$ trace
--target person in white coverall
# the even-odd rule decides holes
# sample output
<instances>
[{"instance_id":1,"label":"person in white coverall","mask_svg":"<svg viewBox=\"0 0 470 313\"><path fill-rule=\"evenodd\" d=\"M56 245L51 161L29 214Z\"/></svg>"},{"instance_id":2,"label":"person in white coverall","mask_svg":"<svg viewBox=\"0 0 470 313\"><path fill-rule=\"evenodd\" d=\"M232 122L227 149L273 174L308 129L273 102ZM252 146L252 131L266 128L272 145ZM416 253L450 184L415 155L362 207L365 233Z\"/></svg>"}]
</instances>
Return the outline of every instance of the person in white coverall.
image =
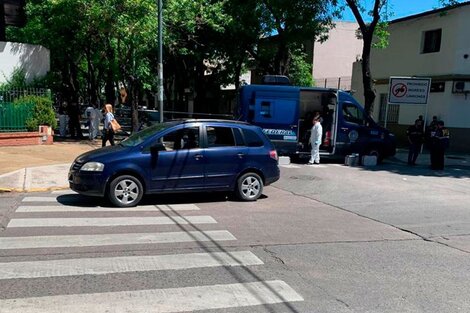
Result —
<instances>
[{"instance_id":1,"label":"person in white coverall","mask_svg":"<svg viewBox=\"0 0 470 313\"><path fill-rule=\"evenodd\" d=\"M313 126L311 130L310 142L311 144L311 157L309 163L311 165L320 163L320 147L322 136L322 127L320 121L320 117L321 116L317 115L313 118Z\"/></svg>"}]
</instances>

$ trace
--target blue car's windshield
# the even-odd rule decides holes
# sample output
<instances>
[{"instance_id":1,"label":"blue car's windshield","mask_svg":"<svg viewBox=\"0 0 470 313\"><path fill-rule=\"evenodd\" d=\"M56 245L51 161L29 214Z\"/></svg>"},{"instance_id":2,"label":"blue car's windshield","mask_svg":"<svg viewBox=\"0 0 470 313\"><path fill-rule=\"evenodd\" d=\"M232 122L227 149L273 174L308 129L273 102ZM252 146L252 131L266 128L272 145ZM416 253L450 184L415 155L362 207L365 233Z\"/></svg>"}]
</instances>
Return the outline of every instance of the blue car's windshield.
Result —
<instances>
[{"instance_id":1,"label":"blue car's windshield","mask_svg":"<svg viewBox=\"0 0 470 313\"><path fill-rule=\"evenodd\" d=\"M155 124L136 133L134 133L120 143L123 146L130 147L134 147L139 145L146 141L148 138L152 136L158 132L173 126L177 124L179 122L164 122L166 123L161 123Z\"/></svg>"}]
</instances>

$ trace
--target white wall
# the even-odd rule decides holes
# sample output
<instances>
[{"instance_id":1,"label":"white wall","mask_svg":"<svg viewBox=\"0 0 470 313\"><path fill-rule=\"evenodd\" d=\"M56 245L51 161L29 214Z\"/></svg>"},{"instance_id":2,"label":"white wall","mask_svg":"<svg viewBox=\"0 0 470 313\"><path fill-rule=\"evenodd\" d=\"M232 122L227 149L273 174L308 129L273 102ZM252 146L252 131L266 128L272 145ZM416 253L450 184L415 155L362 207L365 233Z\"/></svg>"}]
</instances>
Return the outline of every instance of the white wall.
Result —
<instances>
[{"instance_id":1,"label":"white wall","mask_svg":"<svg viewBox=\"0 0 470 313\"><path fill-rule=\"evenodd\" d=\"M11 75L15 69L22 69L25 70L27 82L37 78L45 76L50 69L50 51L42 46L19 43L7 42L0 42L0 83L6 82L7 80L11 78Z\"/></svg>"},{"instance_id":2,"label":"white wall","mask_svg":"<svg viewBox=\"0 0 470 313\"><path fill-rule=\"evenodd\" d=\"M389 46L385 49L373 49L371 59L371 69L373 78L380 81L387 81L390 76L414 76L433 77L435 81L439 76L462 75L470 76L470 56L465 60L464 54L470 55L470 5L447 11L447 15L433 14L391 24L389 28L390 35ZM464 94L452 94L452 81L448 79L445 83L445 93L430 93L428 104L428 120L434 115L443 120L448 127L463 128L470 128L470 94L466 100ZM423 35L424 31L439 29L443 29L440 52L421 54ZM408 125L413 123L417 116L425 113L425 107L417 105L400 105L399 124ZM358 62L353 73L352 88L360 91L355 97L363 103L362 78L360 70L360 63ZM373 115L377 118L380 105L380 94L388 92L388 84L376 84L377 95Z\"/></svg>"},{"instance_id":3,"label":"white wall","mask_svg":"<svg viewBox=\"0 0 470 313\"><path fill-rule=\"evenodd\" d=\"M323 43L315 42L314 47L313 75L314 79L344 77L350 77L352 70L352 64L362 53L362 40L357 39L355 31L359 28L356 22L335 22L336 27L330 30L328 39Z\"/></svg>"}]
</instances>

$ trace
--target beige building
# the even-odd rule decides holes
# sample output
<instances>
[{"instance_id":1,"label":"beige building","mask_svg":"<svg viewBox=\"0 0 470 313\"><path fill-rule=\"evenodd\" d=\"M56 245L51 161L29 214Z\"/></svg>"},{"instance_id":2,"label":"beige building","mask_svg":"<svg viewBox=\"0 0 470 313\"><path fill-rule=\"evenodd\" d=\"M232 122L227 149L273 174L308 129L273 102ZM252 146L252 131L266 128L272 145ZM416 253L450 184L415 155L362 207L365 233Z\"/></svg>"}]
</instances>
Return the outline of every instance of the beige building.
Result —
<instances>
[{"instance_id":1,"label":"beige building","mask_svg":"<svg viewBox=\"0 0 470 313\"><path fill-rule=\"evenodd\" d=\"M389 80L390 76L419 77L428 77L432 79L427 109L425 105L417 105L405 104L389 106L387 122L387 127L394 131L403 144L406 142L405 132L407 127L412 124L419 115L426 115L427 122L435 115L444 122L451 132L451 150L455 151L470 152L470 42L468 33L470 29L470 2L461 4L443 9L435 10L395 20L390 23L389 30L389 46L384 49L374 49L371 58L371 68L373 77L376 82L377 96L373 112L374 118L385 124L385 110L387 102L389 89ZM362 78L359 61L354 64L352 88L358 92L354 96L363 102Z\"/></svg>"},{"instance_id":2,"label":"beige building","mask_svg":"<svg viewBox=\"0 0 470 313\"><path fill-rule=\"evenodd\" d=\"M0 42L0 84L5 82L10 79L12 74L16 69L20 69L24 71L26 76L26 80L29 81L45 76L50 70L50 54L49 50L41 46L21 43L5 42Z\"/></svg>"},{"instance_id":3,"label":"beige building","mask_svg":"<svg viewBox=\"0 0 470 313\"><path fill-rule=\"evenodd\" d=\"M313 76L318 87L329 87L347 90L351 89L351 83L352 63L359 59L362 53L362 40L358 39L356 33L358 26L356 22L345 22L337 21L334 28L329 31L328 38L325 42L315 42L313 49Z\"/></svg>"}]
</instances>

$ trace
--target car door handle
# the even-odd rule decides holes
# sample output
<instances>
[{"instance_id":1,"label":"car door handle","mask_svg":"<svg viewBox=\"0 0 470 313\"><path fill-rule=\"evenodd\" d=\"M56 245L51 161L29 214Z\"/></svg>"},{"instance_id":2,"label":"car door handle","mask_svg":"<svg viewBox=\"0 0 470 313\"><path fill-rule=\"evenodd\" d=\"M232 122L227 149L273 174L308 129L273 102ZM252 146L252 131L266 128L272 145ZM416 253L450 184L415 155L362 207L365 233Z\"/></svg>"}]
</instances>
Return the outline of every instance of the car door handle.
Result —
<instances>
[{"instance_id":1,"label":"car door handle","mask_svg":"<svg viewBox=\"0 0 470 313\"><path fill-rule=\"evenodd\" d=\"M349 129L350 128L346 128L342 127L341 129L343 132L347 132Z\"/></svg>"},{"instance_id":2,"label":"car door handle","mask_svg":"<svg viewBox=\"0 0 470 313\"><path fill-rule=\"evenodd\" d=\"M197 161L198 160L203 158L203 155L201 154L198 154L194 155L194 157Z\"/></svg>"},{"instance_id":3,"label":"car door handle","mask_svg":"<svg viewBox=\"0 0 470 313\"><path fill-rule=\"evenodd\" d=\"M238 153L237 155L240 159L244 157L244 153Z\"/></svg>"}]
</instances>

